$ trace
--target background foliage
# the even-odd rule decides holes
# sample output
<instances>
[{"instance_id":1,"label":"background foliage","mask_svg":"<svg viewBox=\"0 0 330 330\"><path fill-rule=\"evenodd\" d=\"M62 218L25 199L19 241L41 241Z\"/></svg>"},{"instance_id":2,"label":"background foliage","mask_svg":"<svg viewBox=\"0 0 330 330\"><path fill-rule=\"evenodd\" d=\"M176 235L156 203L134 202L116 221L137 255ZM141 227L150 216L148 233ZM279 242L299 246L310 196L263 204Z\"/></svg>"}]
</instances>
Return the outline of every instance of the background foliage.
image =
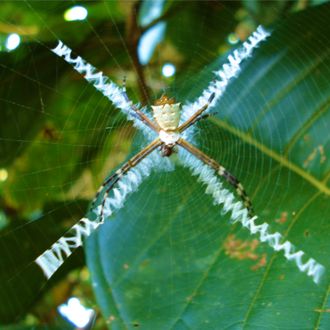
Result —
<instances>
[{"instance_id":1,"label":"background foliage","mask_svg":"<svg viewBox=\"0 0 330 330\"><path fill-rule=\"evenodd\" d=\"M62 14L75 2L1 2L0 9L0 74L1 80L0 99L2 118L0 122L0 166L3 180L0 184L0 248L0 320L6 329L42 327L64 329L67 325L57 314L56 307L74 294L99 313L94 328L191 329L254 329L329 328L328 277L318 286L282 257L258 242L238 225L233 226L204 193L204 188L186 171L179 168L173 173L153 174L127 202L125 208L87 242L86 255L92 279L84 266L84 258L80 250L44 289L44 295L37 294L40 282L29 263L87 211L89 202L105 176L138 149L141 141L132 127L108 102L65 63L49 51L60 38L80 55L120 84L123 76L127 76L129 95L136 101L160 95L163 89L180 100L193 99L203 90L235 40L244 40L260 22L274 30L272 37L243 66L241 75L229 87L212 118L200 124L199 147L229 168L243 182L251 196L260 219L269 223L297 246L328 267L329 241L329 99L329 5L300 1L186 2L166 1L160 18L141 26L151 9L151 2L84 2L89 14L86 22L65 22ZM165 33L145 68L136 63L138 39L159 21L167 23ZM23 42L16 51L6 52L5 37L12 32L20 34ZM166 78L160 72L165 61L176 65L176 77Z\"/></svg>"}]
</instances>

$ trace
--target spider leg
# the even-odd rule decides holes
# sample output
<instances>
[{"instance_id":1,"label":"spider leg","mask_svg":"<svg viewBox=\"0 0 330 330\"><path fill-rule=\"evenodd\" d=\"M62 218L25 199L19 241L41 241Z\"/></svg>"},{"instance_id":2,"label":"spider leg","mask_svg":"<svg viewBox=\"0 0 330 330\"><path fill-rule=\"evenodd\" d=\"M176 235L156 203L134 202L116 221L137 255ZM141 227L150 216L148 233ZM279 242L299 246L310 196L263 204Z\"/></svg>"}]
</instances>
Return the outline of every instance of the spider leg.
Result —
<instances>
[{"instance_id":1,"label":"spider leg","mask_svg":"<svg viewBox=\"0 0 330 330\"><path fill-rule=\"evenodd\" d=\"M160 146L162 144L158 138L151 143L137 154L129 160L119 169L113 174L105 180L99 188L94 198L91 203L91 209L93 209L97 201L100 194L104 188L110 184L113 185L117 182L121 176L127 172L130 168L135 166L145 157L155 149ZM133 166L129 166L130 163ZM135 159L139 159L138 161Z\"/></svg>"},{"instance_id":2,"label":"spider leg","mask_svg":"<svg viewBox=\"0 0 330 330\"><path fill-rule=\"evenodd\" d=\"M249 212L249 216L253 216L254 213L251 201L246 192L244 188L237 178L233 175L224 167L220 164L186 141L184 139L180 138L177 142L178 146L179 145L216 171L216 173L223 177L229 184L233 186L238 194L242 200L243 204Z\"/></svg>"},{"instance_id":3,"label":"spider leg","mask_svg":"<svg viewBox=\"0 0 330 330\"><path fill-rule=\"evenodd\" d=\"M108 179L104 181L100 188L99 188L95 197L91 204L93 209L99 196L102 191L106 186L106 189L103 196L99 214L99 218L103 221L105 204L107 198L110 192L114 186L130 169L134 167L144 159L148 155L157 148L164 143L157 138L151 143L137 154L130 159L119 169L112 175Z\"/></svg>"},{"instance_id":4,"label":"spider leg","mask_svg":"<svg viewBox=\"0 0 330 330\"><path fill-rule=\"evenodd\" d=\"M207 110L207 109L213 100L215 96L215 93L212 93L207 102L204 106L197 111L185 122L181 125L180 125L178 129L180 133L182 132L194 124L199 120L201 119L201 116L203 112Z\"/></svg>"},{"instance_id":5,"label":"spider leg","mask_svg":"<svg viewBox=\"0 0 330 330\"><path fill-rule=\"evenodd\" d=\"M197 117L192 121L190 123L188 127L185 128L187 128L193 125L197 122L201 120L203 120L207 118L216 114L218 113L216 112L211 113L203 114L198 117Z\"/></svg>"},{"instance_id":6,"label":"spider leg","mask_svg":"<svg viewBox=\"0 0 330 330\"><path fill-rule=\"evenodd\" d=\"M104 195L100 214L98 219L92 221L87 218L82 218L74 225L48 249L42 253L39 257L35 259L35 263L40 267L47 279L53 276L53 275L71 254L79 247L83 245L83 240L87 237L101 225L104 223L103 214L104 202L113 187L123 176L127 172L155 149L163 143L157 138L150 144L135 156L133 157L103 184L102 188L110 183ZM113 198L122 200L118 204L118 205L124 200L126 195L116 196ZM133 182L133 185L139 184L139 182ZM114 206L118 209L122 206Z\"/></svg>"},{"instance_id":7,"label":"spider leg","mask_svg":"<svg viewBox=\"0 0 330 330\"><path fill-rule=\"evenodd\" d=\"M130 107L133 111L132 116L133 114L135 115L134 117L139 119L140 120L146 125L156 132L159 132L160 129L157 124L151 121L142 111L137 108L129 98L126 91L126 77L124 77L123 81L122 94L126 101L126 102L130 104Z\"/></svg>"},{"instance_id":8,"label":"spider leg","mask_svg":"<svg viewBox=\"0 0 330 330\"><path fill-rule=\"evenodd\" d=\"M118 86L107 77L103 75L103 73L81 58L80 56L72 57L72 50L61 41L59 40L57 46L52 51L58 56L63 58L67 63L71 64L76 71L83 75L86 80L90 83L113 103L117 108L121 109L124 113L132 115L135 119L139 119L141 121L147 126L156 132L159 131L158 127L144 114L138 109L128 97L126 93L126 87L122 88Z\"/></svg>"}]
</instances>

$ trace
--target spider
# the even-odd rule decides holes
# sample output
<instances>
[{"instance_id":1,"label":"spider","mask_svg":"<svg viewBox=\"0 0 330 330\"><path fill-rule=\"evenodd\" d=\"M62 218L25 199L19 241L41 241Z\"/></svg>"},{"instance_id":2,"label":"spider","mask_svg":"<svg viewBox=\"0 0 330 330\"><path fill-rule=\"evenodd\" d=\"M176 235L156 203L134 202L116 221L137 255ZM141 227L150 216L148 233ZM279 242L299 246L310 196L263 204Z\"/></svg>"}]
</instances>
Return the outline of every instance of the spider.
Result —
<instances>
[{"instance_id":1,"label":"spider","mask_svg":"<svg viewBox=\"0 0 330 330\"><path fill-rule=\"evenodd\" d=\"M101 192L106 188L99 212L99 218L103 221L105 203L110 192L116 183L130 170L156 149L159 148L162 157L168 157L177 152L176 148L181 147L199 159L204 163L212 168L231 185L232 185L242 200L244 205L247 209L250 216L253 216L253 211L252 204L244 188L237 178L233 175L223 166L181 137L181 133L193 125L200 120L209 116L209 114L204 114L207 109L214 98L216 94L212 93L207 102L186 121L179 125L180 120L181 104L177 103L175 99L164 95L159 99L151 107L153 111L153 116L155 121L151 121L144 113L130 102L126 92L125 86L123 92L125 99L131 104L131 108L137 118L152 130L159 136L137 154L130 159L101 185L92 203L92 207L94 207Z\"/></svg>"}]
</instances>

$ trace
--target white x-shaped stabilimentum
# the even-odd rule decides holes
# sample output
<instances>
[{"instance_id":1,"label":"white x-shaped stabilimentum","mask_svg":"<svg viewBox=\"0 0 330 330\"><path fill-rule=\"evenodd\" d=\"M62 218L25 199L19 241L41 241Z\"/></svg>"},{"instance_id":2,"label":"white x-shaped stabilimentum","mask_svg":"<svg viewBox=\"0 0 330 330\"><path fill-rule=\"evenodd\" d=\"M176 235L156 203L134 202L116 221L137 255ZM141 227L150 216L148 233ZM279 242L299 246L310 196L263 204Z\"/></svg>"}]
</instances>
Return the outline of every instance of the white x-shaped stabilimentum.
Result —
<instances>
[{"instance_id":1,"label":"white x-shaped stabilimentum","mask_svg":"<svg viewBox=\"0 0 330 330\"><path fill-rule=\"evenodd\" d=\"M191 103L187 103L182 106L171 99L164 96L152 106L154 121L145 109L140 109L130 101L126 93L125 87L120 87L80 57L71 57L72 50L60 41L52 51L74 67L90 83L105 96L132 121L137 128L143 132L147 140L152 141L141 151L127 162L104 182L100 188L92 204L92 210L96 215L96 220L82 218L48 249L35 260L42 270L47 279L53 275L76 248L82 246L84 240L115 211L122 207L127 196L136 190L141 183L151 172L154 167L157 171L173 169L173 164L168 157L175 151L178 155L178 159L181 165L190 169L193 175L198 177L199 181L206 185L206 193L211 195L215 205L221 205L222 211L229 214L232 222L239 222L253 234L258 234L260 241L266 242L276 251L283 250L285 258L294 261L300 271L305 272L312 278L315 283L319 282L324 271L324 267L312 258L303 261L304 251L297 251L292 243L284 239L280 232L270 233L268 223L255 224L257 217L253 213L251 203L239 181L222 166L193 146L187 141L192 141L196 128L192 125L205 116L215 106L225 90L230 80L239 74L241 62L250 56L259 43L266 39L271 34L260 26L256 30L241 47L228 56L228 62L222 66L219 70L214 72L214 78L198 99ZM234 187L240 199L222 185L221 176ZM151 151L160 148L160 153ZM98 196L103 196L100 203Z\"/></svg>"}]
</instances>

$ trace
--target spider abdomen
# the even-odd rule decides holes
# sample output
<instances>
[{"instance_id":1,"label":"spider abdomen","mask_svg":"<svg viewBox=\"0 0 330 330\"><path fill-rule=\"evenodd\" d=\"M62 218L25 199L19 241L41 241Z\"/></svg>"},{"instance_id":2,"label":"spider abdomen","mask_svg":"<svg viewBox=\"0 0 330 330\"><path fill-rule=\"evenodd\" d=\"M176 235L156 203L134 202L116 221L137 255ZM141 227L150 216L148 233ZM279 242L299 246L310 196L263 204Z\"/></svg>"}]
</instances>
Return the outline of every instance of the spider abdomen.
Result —
<instances>
[{"instance_id":1,"label":"spider abdomen","mask_svg":"<svg viewBox=\"0 0 330 330\"><path fill-rule=\"evenodd\" d=\"M152 106L154 118L163 131L173 131L177 129L179 125L180 117L180 103L176 103L172 104L168 104L156 105Z\"/></svg>"}]
</instances>

